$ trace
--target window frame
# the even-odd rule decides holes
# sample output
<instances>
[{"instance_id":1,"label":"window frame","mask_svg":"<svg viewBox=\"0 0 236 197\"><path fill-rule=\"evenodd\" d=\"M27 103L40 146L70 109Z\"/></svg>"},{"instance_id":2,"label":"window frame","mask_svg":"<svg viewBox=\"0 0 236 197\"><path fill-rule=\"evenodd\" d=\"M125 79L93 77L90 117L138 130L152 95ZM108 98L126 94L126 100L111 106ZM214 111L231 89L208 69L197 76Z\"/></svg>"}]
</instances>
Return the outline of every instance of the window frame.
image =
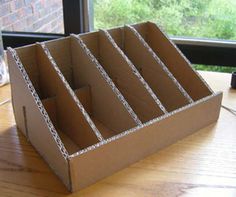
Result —
<instances>
[{"instance_id":1,"label":"window frame","mask_svg":"<svg viewBox=\"0 0 236 197\"><path fill-rule=\"evenodd\" d=\"M16 32L4 31L2 32L3 44L5 49L9 46L14 48L29 44L55 39L67 36L71 33L77 34L86 32L90 30L92 25L91 23L89 9L91 9L91 0L62 0L63 6L63 14L65 34L44 33L22 32ZM236 62L234 56L236 53L236 41L226 40L208 39L204 39L184 37L171 37L172 41L176 44L183 53L190 61L193 64L215 65L220 66L225 66L236 67Z\"/></svg>"}]
</instances>

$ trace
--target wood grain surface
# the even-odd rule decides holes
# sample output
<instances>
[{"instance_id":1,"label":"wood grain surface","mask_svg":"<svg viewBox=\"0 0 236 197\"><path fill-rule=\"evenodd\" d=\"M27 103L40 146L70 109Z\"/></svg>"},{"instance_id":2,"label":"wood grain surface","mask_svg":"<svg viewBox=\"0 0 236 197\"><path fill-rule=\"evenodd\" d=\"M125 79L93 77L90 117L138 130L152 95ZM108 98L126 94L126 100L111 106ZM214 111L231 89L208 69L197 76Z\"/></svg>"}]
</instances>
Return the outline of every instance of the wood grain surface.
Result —
<instances>
[{"instance_id":1,"label":"wood grain surface","mask_svg":"<svg viewBox=\"0 0 236 197\"><path fill-rule=\"evenodd\" d=\"M0 196L20 196L24 197L31 196L77 196L100 197L150 197L185 197L189 196L194 197L236 197L236 115L222 108L218 122L209 126L155 154L150 156L91 186L79 192L71 194L49 168L43 160L37 153L23 135L16 128L11 104L10 102L0 106ZM223 105L231 108L236 109L236 91L229 88L231 75L229 74L206 72L199 72L215 91L221 90L224 92ZM8 85L0 88L0 103L10 98L10 86Z\"/></svg>"}]
</instances>

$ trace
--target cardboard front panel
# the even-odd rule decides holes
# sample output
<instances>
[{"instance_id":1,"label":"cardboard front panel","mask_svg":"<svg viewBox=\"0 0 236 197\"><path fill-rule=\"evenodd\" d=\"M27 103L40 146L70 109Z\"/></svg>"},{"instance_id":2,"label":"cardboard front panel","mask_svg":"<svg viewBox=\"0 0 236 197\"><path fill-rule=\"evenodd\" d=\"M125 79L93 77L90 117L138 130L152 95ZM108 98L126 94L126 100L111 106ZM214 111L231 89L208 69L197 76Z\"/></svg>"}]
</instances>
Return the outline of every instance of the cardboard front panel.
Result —
<instances>
[{"instance_id":1,"label":"cardboard front panel","mask_svg":"<svg viewBox=\"0 0 236 197\"><path fill-rule=\"evenodd\" d=\"M76 191L96 182L97 181L147 156L154 153L159 150L196 131L216 121L219 115L222 93L210 96L199 102L188 106L184 109L179 110L170 116L167 116L159 120L151 122L142 128L136 130L121 137L115 138L108 143L98 146L97 148L73 157L69 159L72 182L72 191Z\"/></svg>"},{"instance_id":2,"label":"cardboard front panel","mask_svg":"<svg viewBox=\"0 0 236 197\"><path fill-rule=\"evenodd\" d=\"M207 86L204 82L202 78L192 69L188 61L183 55L167 37L158 27L156 24L149 22L145 23L138 24L133 26L143 37L152 49L157 55L164 63L179 82L192 98L193 100L197 100L209 95L213 93Z\"/></svg>"},{"instance_id":3,"label":"cardboard front panel","mask_svg":"<svg viewBox=\"0 0 236 197\"><path fill-rule=\"evenodd\" d=\"M55 51L52 55L55 61L60 63L61 67L66 65L70 65L72 72L72 76L70 77L72 80L72 86L76 92L80 88L89 87L89 92L90 98L86 98L90 100L91 105L87 111L89 114L95 125L101 129L100 131L102 135L106 137L110 137L117 133L118 133L136 126L135 122L117 96L112 90L108 83L106 82L101 74L94 64L81 47L76 39L76 38L71 37L61 40L47 42L46 44L50 52L51 51ZM65 58L60 57L67 53L64 51L70 51L69 57ZM86 105L84 100L82 104Z\"/></svg>"},{"instance_id":4,"label":"cardboard front panel","mask_svg":"<svg viewBox=\"0 0 236 197\"><path fill-rule=\"evenodd\" d=\"M34 87L31 86L31 89L29 89L27 82L19 68L16 62L15 58L13 58L12 53L8 51L7 53L8 59L8 63L10 75L11 86L12 100L17 127L25 134L28 139L40 154L48 163L52 170L57 174L67 187L69 190L70 186L70 181L68 167L68 163L63 153L60 149L62 148L58 142L55 138L59 138L52 133L52 125L49 129L49 123L45 116L40 110L41 110L39 105L31 91L34 91ZM34 66L36 64L27 64L27 67ZM29 60L26 62L34 62L33 60ZM17 49L18 52L22 49ZM32 72L31 78L34 74ZM19 53L22 54L23 50ZM27 57L26 53L24 56Z\"/></svg>"},{"instance_id":5,"label":"cardboard front panel","mask_svg":"<svg viewBox=\"0 0 236 197\"><path fill-rule=\"evenodd\" d=\"M188 99L181 91L178 87L175 81L170 78L163 68L166 66L161 62L159 62L159 59L154 52L154 54L152 54L147 46L145 46L145 41L139 39L139 37L128 27L123 28L119 28L110 30L109 32L116 42L136 67L157 96L168 111L172 111L178 108L191 103Z\"/></svg>"},{"instance_id":6,"label":"cardboard front panel","mask_svg":"<svg viewBox=\"0 0 236 197\"><path fill-rule=\"evenodd\" d=\"M114 45L110 41L104 33L105 32L99 31L101 32L96 32L89 34L81 35L80 37L85 43L90 51L94 52L94 56L95 56L111 78L114 82L117 87L124 96L132 108L136 113L141 121L145 122L152 119L157 117L163 114L163 112L150 94L141 82L139 78L133 73L135 72L124 57L120 53ZM93 45L90 43L98 43L97 45Z\"/></svg>"}]
</instances>

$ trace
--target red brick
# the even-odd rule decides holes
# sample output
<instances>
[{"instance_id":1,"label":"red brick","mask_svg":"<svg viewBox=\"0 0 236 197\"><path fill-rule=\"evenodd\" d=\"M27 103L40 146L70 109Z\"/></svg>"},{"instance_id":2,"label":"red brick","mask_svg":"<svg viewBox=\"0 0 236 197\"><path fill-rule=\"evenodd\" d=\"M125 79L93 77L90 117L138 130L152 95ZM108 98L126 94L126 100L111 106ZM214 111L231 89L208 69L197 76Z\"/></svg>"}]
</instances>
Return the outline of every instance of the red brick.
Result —
<instances>
[{"instance_id":1,"label":"red brick","mask_svg":"<svg viewBox=\"0 0 236 197\"><path fill-rule=\"evenodd\" d=\"M16 12L9 14L3 17L2 16L3 26L7 26L14 23L18 20L18 13Z\"/></svg>"},{"instance_id":2,"label":"red brick","mask_svg":"<svg viewBox=\"0 0 236 197\"><path fill-rule=\"evenodd\" d=\"M4 3L4 4L0 6L0 17L1 17L10 13L11 9L10 8L10 3Z\"/></svg>"},{"instance_id":3,"label":"red brick","mask_svg":"<svg viewBox=\"0 0 236 197\"><path fill-rule=\"evenodd\" d=\"M0 0L0 24L3 29L18 31L37 31L52 32L63 33L63 23L62 4L62 0Z\"/></svg>"}]
</instances>

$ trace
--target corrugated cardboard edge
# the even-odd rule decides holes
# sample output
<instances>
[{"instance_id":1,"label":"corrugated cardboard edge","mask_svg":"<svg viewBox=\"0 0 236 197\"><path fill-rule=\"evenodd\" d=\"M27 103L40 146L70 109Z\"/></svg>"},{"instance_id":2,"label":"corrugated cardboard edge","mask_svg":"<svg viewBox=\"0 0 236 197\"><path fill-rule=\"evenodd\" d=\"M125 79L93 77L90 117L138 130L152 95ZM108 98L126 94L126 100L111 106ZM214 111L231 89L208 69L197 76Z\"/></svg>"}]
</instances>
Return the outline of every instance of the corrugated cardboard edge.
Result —
<instances>
[{"instance_id":1,"label":"corrugated cardboard edge","mask_svg":"<svg viewBox=\"0 0 236 197\"><path fill-rule=\"evenodd\" d=\"M76 191L96 182L97 181L153 153L202 128L214 122L218 119L219 115L222 97L222 93L220 92L201 99L196 102L176 110L166 115L164 115L143 125L122 133L97 144L70 156L69 158L69 162L71 173L72 191Z\"/></svg>"},{"instance_id":2,"label":"corrugated cardboard edge","mask_svg":"<svg viewBox=\"0 0 236 197\"><path fill-rule=\"evenodd\" d=\"M125 27L123 28L119 28L110 30L109 32L113 39L120 48L130 60L137 69L141 74L144 79L165 107L167 111L172 111L186 105L190 103L180 90L176 86L176 85L169 77L147 48L137 36L129 28Z\"/></svg>"},{"instance_id":3,"label":"corrugated cardboard edge","mask_svg":"<svg viewBox=\"0 0 236 197\"><path fill-rule=\"evenodd\" d=\"M182 58L186 61L188 65L192 70L199 78L205 85L210 91L212 94L213 92L213 90L211 88L199 73L192 67L190 62L180 50L171 39L169 39L167 35L161 27L155 23L151 22L147 22L147 23L156 25L157 27L161 32L169 41L172 45L178 52Z\"/></svg>"},{"instance_id":4,"label":"corrugated cardboard edge","mask_svg":"<svg viewBox=\"0 0 236 197\"><path fill-rule=\"evenodd\" d=\"M136 114L125 99L123 95L121 93L117 88L111 79L103 68L99 63L92 53L91 52L86 46L83 41L79 36L72 34L70 35L77 40L79 45L82 47L85 52L92 62L94 62L94 63L96 67L99 71L105 80L109 85L120 101L124 106L129 113L130 115L136 123L138 125L142 125L142 123Z\"/></svg>"},{"instance_id":5,"label":"corrugated cardboard edge","mask_svg":"<svg viewBox=\"0 0 236 197\"><path fill-rule=\"evenodd\" d=\"M30 80L28 75L25 70L15 50L9 47L7 52L8 58L8 62L10 74L12 94L12 102L14 110L17 106L20 110L20 107L25 107L24 114L14 112L15 117L18 128L20 128L23 133L28 134L26 136L37 151L47 162L51 168L67 187L69 190L71 187L68 160L68 153L64 146L53 125L41 101ZM21 118L21 117L27 116L27 119ZM28 121L26 126L25 121ZM26 129L28 132L26 133Z\"/></svg>"},{"instance_id":6,"label":"corrugated cardboard edge","mask_svg":"<svg viewBox=\"0 0 236 197\"><path fill-rule=\"evenodd\" d=\"M169 43L177 52L180 57L186 62L186 64L190 69L197 77L205 86L209 91L210 93L214 93L214 92L211 88L207 83L196 70L192 67L190 62L180 50L172 40L170 39L169 38L165 32L158 24L148 21L149 22L146 22L138 24L132 25L132 27L135 27L137 25L143 25L141 24L147 25L151 25L158 29L163 36Z\"/></svg>"},{"instance_id":7,"label":"corrugated cardboard edge","mask_svg":"<svg viewBox=\"0 0 236 197\"><path fill-rule=\"evenodd\" d=\"M44 43L37 43L37 45L41 47L43 50L45 54L51 63L52 66L55 70L63 83L68 91L68 92L71 96L80 110L87 122L90 126L100 142L101 141L104 139L103 137L95 125L86 111L76 95L75 95L74 91L73 91L63 75L60 70L55 61L51 55L48 49Z\"/></svg>"},{"instance_id":8,"label":"corrugated cardboard edge","mask_svg":"<svg viewBox=\"0 0 236 197\"><path fill-rule=\"evenodd\" d=\"M123 28L129 28L140 41L143 45L149 52L160 66L161 66L162 69L173 82L176 86L189 102L189 103L193 103L193 101L189 94L186 91L178 81L169 70L160 59L154 52L147 43L142 37L136 30L135 28L129 25L127 25Z\"/></svg>"},{"instance_id":9,"label":"corrugated cardboard edge","mask_svg":"<svg viewBox=\"0 0 236 197\"><path fill-rule=\"evenodd\" d=\"M164 114L168 113L166 109L161 102L157 97L148 84L144 79L136 68L133 64L120 48L118 46L113 39L107 30L99 30L99 32L104 34L107 38L109 41L113 46L119 53L122 58L123 58L134 74L145 88L146 90L151 96L155 102Z\"/></svg>"}]
</instances>

